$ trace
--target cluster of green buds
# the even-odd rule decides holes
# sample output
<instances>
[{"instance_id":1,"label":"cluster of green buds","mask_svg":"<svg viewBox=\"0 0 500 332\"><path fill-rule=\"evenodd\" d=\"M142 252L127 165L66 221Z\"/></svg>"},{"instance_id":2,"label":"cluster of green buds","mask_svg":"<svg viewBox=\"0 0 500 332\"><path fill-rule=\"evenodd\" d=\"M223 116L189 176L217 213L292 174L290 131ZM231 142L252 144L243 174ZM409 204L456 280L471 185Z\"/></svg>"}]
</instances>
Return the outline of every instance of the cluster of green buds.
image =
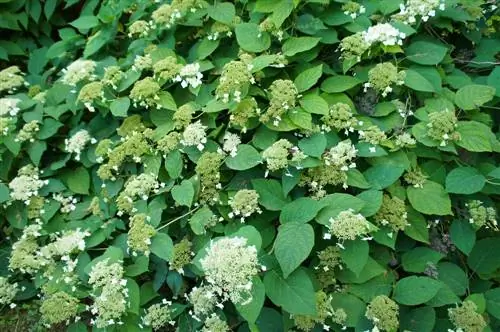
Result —
<instances>
[{"instance_id":1,"label":"cluster of green buds","mask_svg":"<svg viewBox=\"0 0 500 332\"><path fill-rule=\"evenodd\" d=\"M16 306L13 302L14 297L15 297L19 290L18 284L16 283L9 283L8 278L2 277L0 277L0 305L4 306L5 305L9 305L11 309L12 308Z\"/></svg>"},{"instance_id":2,"label":"cluster of green buds","mask_svg":"<svg viewBox=\"0 0 500 332\"><path fill-rule=\"evenodd\" d=\"M428 176L425 175L420 168L416 168L410 170L406 172L403 178L409 184L413 185L413 187L418 188L423 188L423 186L427 180Z\"/></svg>"},{"instance_id":3,"label":"cluster of green buds","mask_svg":"<svg viewBox=\"0 0 500 332\"><path fill-rule=\"evenodd\" d=\"M417 142L416 142L415 138L413 138L411 134L407 132L402 132L395 137L394 142L395 145L400 148L410 147L414 147L415 146Z\"/></svg>"},{"instance_id":4,"label":"cluster of green buds","mask_svg":"<svg viewBox=\"0 0 500 332\"><path fill-rule=\"evenodd\" d=\"M255 118L260 115L260 109L254 97L250 98L247 98L238 103L235 107L231 109L229 120L231 125L242 128L242 132L246 132L248 123L250 119Z\"/></svg>"},{"instance_id":5,"label":"cluster of green buds","mask_svg":"<svg viewBox=\"0 0 500 332\"><path fill-rule=\"evenodd\" d=\"M384 295L380 295L372 299L368 305L365 315L368 319L372 321L374 325L378 328L378 330L391 332L393 331L397 331L399 326L399 307L396 302Z\"/></svg>"},{"instance_id":6,"label":"cluster of green buds","mask_svg":"<svg viewBox=\"0 0 500 332\"><path fill-rule=\"evenodd\" d=\"M450 320L458 331L471 332L478 332L482 331L486 328L487 324L483 316L477 311L478 309L477 305L472 301L467 300L462 303L462 305L455 308L448 308L448 315Z\"/></svg>"},{"instance_id":7,"label":"cluster of green buds","mask_svg":"<svg viewBox=\"0 0 500 332\"><path fill-rule=\"evenodd\" d=\"M473 200L465 204L468 210L469 216L469 222L474 225L474 227L478 229L484 226L488 228L498 229L497 225L498 226L496 218L496 212L495 208L491 207L485 207L483 202L478 200Z\"/></svg>"},{"instance_id":8,"label":"cluster of green buds","mask_svg":"<svg viewBox=\"0 0 500 332\"><path fill-rule=\"evenodd\" d=\"M172 302L165 299L163 299L161 303L157 303L150 306L146 309L145 314L141 319L142 320L141 329L143 328L142 325L149 326L155 331L159 330L167 326L167 325L174 326L175 322L172 318Z\"/></svg>"},{"instance_id":9,"label":"cluster of green buds","mask_svg":"<svg viewBox=\"0 0 500 332\"><path fill-rule=\"evenodd\" d=\"M129 227L127 242L128 248L132 250L132 255L136 256L138 252L143 252L147 257L149 254L149 248L151 244L151 239L156 233L155 228L151 225L147 223L151 218L144 214L136 214L131 217L129 222L130 228Z\"/></svg>"},{"instance_id":10,"label":"cluster of green buds","mask_svg":"<svg viewBox=\"0 0 500 332\"><path fill-rule=\"evenodd\" d=\"M450 140L452 141L456 141L460 140L460 134L456 130L458 124L458 120L454 112L447 109L444 111L439 111L428 113L429 121L427 124L427 136L435 140L440 142L440 146L446 146Z\"/></svg>"},{"instance_id":11,"label":"cluster of green buds","mask_svg":"<svg viewBox=\"0 0 500 332\"><path fill-rule=\"evenodd\" d=\"M374 125L372 125L365 129L361 130L358 131L360 141L366 142L374 146L370 148L370 152L375 152L376 150L375 145L379 145L388 139L384 131L381 130L378 126Z\"/></svg>"},{"instance_id":12,"label":"cluster of green buds","mask_svg":"<svg viewBox=\"0 0 500 332\"><path fill-rule=\"evenodd\" d=\"M170 269L179 272L180 274L184 274L184 266L190 264L193 256L194 256L194 252L192 250L192 244L187 238L183 238L182 240L174 245L173 252L173 256L170 262Z\"/></svg>"},{"instance_id":13,"label":"cluster of green buds","mask_svg":"<svg viewBox=\"0 0 500 332\"><path fill-rule=\"evenodd\" d=\"M148 36L151 29L151 27L147 21L141 20L137 20L132 23L128 28L128 37L131 38L136 37L138 38L143 37L147 37Z\"/></svg>"},{"instance_id":14,"label":"cluster of green buds","mask_svg":"<svg viewBox=\"0 0 500 332\"><path fill-rule=\"evenodd\" d=\"M298 95L298 91L294 84L292 80L286 80L278 79L273 82L269 88L269 106L265 113L261 115L260 119L263 123L272 120L274 125L278 126L282 119L282 116L289 110L295 107Z\"/></svg>"},{"instance_id":15,"label":"cluster of green buds","mask_svg":"<svg viewBox=\"0 0 500 332\"><path fill-rule=\"evenodd\" d=\"M23 74L20 69L16 66L10 66L0 71L0 93L5 92L12 94L16 92L19 88L24 86L28 86L28 83L24 79Z\"/></svg>"},{"instance_id":16,"label":"cluster of green buds","mask_svg":"<svg viewBox=\"0 0 500 332\"><path fill-rule=\"evenodd\" d=\"M275 171L288 168L292 164L297 164L301 162L306 157L302 151L300 151L298 147L292 145L292 143L285 139L280 139L274 143L263 152L262 157L266 162L268 171ZM266 175L267 178L267 171Z\"/></svg>"},{"instance_id":17,"label":"cluster of green buds","mask_svg":"<svg viewBox=\"0 0 500 332\"><path fill-rule=\"evenodd\" d=\"M37 238L41 237L41 225L37 223L37 224L30 225L24 228L21 238L13 244L9 264L9 269L12 271L18 270L23 273L34 274L49 263L47 259L38 253L40 248L37 242Z\"/></svg>"},{"instance_id":18,"label":"cluster of green buds","mask_svg":"<svg viewBox=\"0 0 500 332\"><path fill-rule=\"evenodd\" d=\"M91 81L95 79L94 73L96 68L96 64L93 60L88 60L78 59L72 63L66 68L62 70L63 75L61 79L62 83L72 86L76 86L79 82L86 81Z\"/></svg>"},{"instance_id":19,"label":"cluster of green buds","mask_svg":"<svg viewBox=\"0 0 500 332\"><path fill-rule=\"evenodd\" d=\"M75 297L63 291L59 291L55 293L50 295L45 298L43 298L41 306L40 311L42 318L43 323L45 326L50 328L51 325L62 323L68 324L73 318L76 322L79 319L77 315L80 307L79 300Z\"/></svg>"},{"instance_id":20,"label":"cluster of green buds","mask_svg":"<svg viewBox=\"0 0 500 332\"><path fill-rule=\"evenodd\" d=\"M328 113L321 118L323 124L321 127L322 130L326 132L330 132L334 127L337 131L344 130L346 136L350 132L354 132L356 125L357 127L358 122L353 113L351 107L347 104L339 102L331 106Z\"/></svg>"},{"instance_id":21,"label":"cluster of green buds","mask_svg":"<svg viewBox=\"0 0 500 332\"><path fill-rule=\"evenodd\" d=\"M154 75L155 79L160 79L164 81L173 81L174 79L179 73L182 68L182 64L178 63L176 56L168 56L154 63L153 68Z\"/></svg>"},{"instance_id":22,"label":"cluster of green buds","mask_svg":"<svg viewBox=\"0 0 500 332\"><path fill-rule=\"evenodd\" d=\"M367 92L367 88L372 88L377 91L381 93L383 97L386 97L389 93L393 91L392 85L400 85L404 84L404 80L407 74L403 71L398 71L397 67L390 62L386 62L378 64L368 72L368 82L364 84L364 92Z\"/></svg>"},{"instance_id":23,"label":"cluster of green buds","mask_svg":"<svg viewBox=\"0 0 500 332\"><path fill-rule=\"evenodd\" d=\"M362 33L359 32L343 38L340 43L339 47L342 53L342 58L347 59L356 59L356 61L361 61L361 56L370 48L371 44L365 41L365 39Z\"/></svg>"},{"instance_id":24,"label":"cluster of green buds","mask_svg":"<svg viewBox=\"0 0 500 332\"><path fill-rule=\"evenodd\" d=\"M196 286L192 288L190 293L186 297L189 302L193 307L189 312L190 315L197 320L200 321L202 317L208 317L210 313L212 313L215 307L219 305L217 302L217 297L213 290L208 284L207 286L196 287Z\"/></svg>"},{"instance_id":25,"label":"cluster of green buds","mask_svg":"<svg viewBox=\"0 0 500 332\"><path fill-rule=\"evenodd\" d=\"M276 26L272 19L269 17L262 21L259 25L259 31L258 38L262 38L262 32L269 32L281 42L283 40L284 32L280 28Z\"/></svg>"},{"instance_id":26,"label":"cluster of green buds","mask_svg":"<svg viewBox=\"0 0 500 332\"><path fill-rule=\"evenodd\" d=\"M24 125L20 130L17 135L15 139L16 142L25 142L27 141L32 142L31 143L35 141L35 137L36 133L40 130L40 125L39 121L35 120L32 120Z\"/></svg>"},{"instance_id":27,"label":"cluster of green buds","mask_svg":"<svg viewBox=\"0 0 500 332\"><path fill-rule=\"evenodd\" d=\"M359 237L366 236L370 230L370 224L363 215L354 213L354 210L350 209L341 212L334 218L330 218L328 228L329 232L324 234L323 239L331 239L332 235L336 237L339 242L336 244L341 248L343 248L342 242L349 240L354 240ZM364 239L370 239L365 237Z\"/></svg>"},{"instance_id":28,"label":"cluster of green buds","mask_svg":"<svg viewBox=\"0 0 500 332\"><path fill-rule=\"evenodd\" d=\"M104 69L104 75L101 82L105 85L107 86L111 86L115 91L118 87L118 85L125 76L125 75L121 70L119 66L109 66Z\"/></svg>"},{"instance_id":29,"label":"cluster of green buds","mask_svg":"<svg viewBox=\"0 0 500 332\"><path fill-rule=\"evenodd\" d=\"M335 274L335 269L337 268L342 269L341 254L339 246L329 246L317 253L318 261L319 259L318 265L314 267L318 280L322 286L323 289L325 289L336 283Z\"/></svg>"},{"instance_id":30,"label":"cluster of green buds","mask_svg":"<svg viewBox=\"0 0 500 332\"><path fill-rule=\"evenodd\" d=\"M91 112L95 112L95 108L93 104L96 100L105 101L104 92L103 87L104 87L102 82L90 82L83 86L78 95L77 100L83 103L87 109Z\"/></svg>"},{"instance_id":31,"label":"cluster of green buds","mask_svg":"<svg viewBox=\"0 0 500 332\"><path fill-rule=\"evenodd\" d=\"M323 291L317 291L316 294L316 299L315 303L316 307L316 315L294 315L293 318L295 325L299 330L304 331L312 331L317 324L321 325L327 332L330 328L330 326L326 325L326 321L331 315L332 317L333 309L331 303L332 298Z\"/></svg>"},{"instance_id":32,"label":"cluster of green buds","mask_svg":"<svg viewBox=\"0 0 500 332\"><path fill-rule=\"evenodd\" d=\"M15 178L11 180L8 186L10 190L10 196L11 200L16 200L23 201L27 205L29 205L31 198L37 196L40 189L49 183L49 180L41 180L40 177L41 172L35 167L31 165L26 165L18 170L18 174Z\"/></svg>"},{"instance_id":33,"label":"cluster of green buds","mask_svg":"<svg viewBox=\"0 0 500 332\"><path fill-rule=\"evenodd\" d=\"M162 5L152 13L150 24L153 28L168 29L172 28L176 24L181 20L189 13L193 13L202 8L206 7L206 2L203 0L174 0L170 2L172 3Z\"/></svg>"},{"instance_id":34,"label":"cluster of green buds","mask_svg":"<svg viewBox=\"0 0 500 332\"><path fill-rule=\"evenodd\" d=\"M223 161L223 156L216 152L207 152L202 154L197 163L195 170L200 179L200 202L204 203L213 204L219 201L219 195L218 190L221 189L219 168Z\"/></svg>"},{"instance_id":35,"label":"cluster of green buds","mask_svg":"<svg viewBox=\"0 0 500 332\"><path fill-rule=\"evenodd\" d=\"M357 15L363 14L366 12L366 8L356 2L352 1L348 1L342 5L341 9L345 15L349 15L352 19L354 19L359 16Z\"/></svg>"},{"instance_id":36,"label":"cluster of green buds","mask_svg":"<svg viewBox=\"0 0 500 332\"><path fill-rule=\"evenodd\" d=\"M230 218L240 217L241 222L245 222L245 218L250 217L253 213L262 213L262 210L260 209L258 201L260 197L258 193L255 190L243 189L237 192L234 196L229 199L228 203L232 210L229 214Z\"/></svg>"},{"instance_id":37,"label":"cluster of green buds","mask_svg":"<svg viewBox=\"0 0 500 332\"><path fill-rule=\"evenodd\" d=\"M193 116L195 112L196 111L194 107L190 102L179 107L175 112L172 119L174 120L174 127L179 130L186 128L191 122L193 118Z\"/></svg>"},{"instance_id":38,"label":"cluster of green buds","mask_svg":"<svg viewBox=\"0 0 500 332\"><path fill-rule=\"evenodd\" d=\"M400 230L404 230L409 225L407 215L406 207L404 201L396 196L392 197L384 193L382 204L380 208L374 217L375 220L380 224L384 226L388 226L392 228L392 230L396 232Z\"/></svg>"},{"instance_id":39,"label":"cluster of green buds","mask_svg":"<svg viewBox=\"0 0 500 332\"><path fill-rule=\"evenodd\" d=\"M152 69L153 65L153 60L151 56L151 54L146 54L142 56L137 54L134 60L134 64L132 66L132 70L139 72L144 70L148 70Z\"/></svg>"},{"instance_id":40,"label":"cluster of green buds","mask_svg":"<svg viewBox=\"0 0 500 332\"><path fill-rule=\"evenodd\" d=\"M118 209L118 214L120 217L124 213L133 213L137 212L133 205L135 199L139 198L146 201L151 193L159 193L157 192L166 185L157 181L156 176L152 174L143 173L139 175L131 177L125 185L125 187L118 197L116 201Z\"/></svg>"},{"instance_id":41,"label":"cluster of green buds","mask_svg":"<svg viewBox=\"0 0 500 332\"><path fill-rule=\"evenodd\" d=\"M159 94L161 88L159 84L151 77L147 77L143 79L136 82L135 83L129 95L133 102L135 108L138 105L145 107L147 109L150 107L162 108L158 103L159 99L160 99Z\"/></svg>"},{"instance_id":42,"label":"cluster of green buds","mask_svg":"<svg viewBox=\"0 0 500 332\"><path fill-rule=\"evenodd\" d=\"M217 314L213 313L212 315L205 320L204 325L201 331L202 332L230 332L231 330L229 326L226 321L222 320Z\"/></svg>"},{"instance_id":43,"label":"cluster of green buds","mask_svg":"<svg viewBox=\"0 0 500 332\"><path fill-rule=\"evenodd\" d=\"M242 94L247 90L249 85L255 83L255 80L252 75L252 65L246 63L242 61L238 60L236 61L232 61L224 65L216 91L216 98L220 98L225 104L232 100L239 103L241 100Z\"/></svg>"}]
</instances>

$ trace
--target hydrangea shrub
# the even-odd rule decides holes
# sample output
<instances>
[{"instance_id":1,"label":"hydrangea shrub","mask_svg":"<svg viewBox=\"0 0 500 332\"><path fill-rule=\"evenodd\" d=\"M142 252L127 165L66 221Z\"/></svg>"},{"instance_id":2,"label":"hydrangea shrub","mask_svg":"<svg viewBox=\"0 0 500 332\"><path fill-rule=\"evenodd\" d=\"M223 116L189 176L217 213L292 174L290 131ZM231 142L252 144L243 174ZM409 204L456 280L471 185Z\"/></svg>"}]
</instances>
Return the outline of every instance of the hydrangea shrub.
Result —
<instances>
[{"instance_id":1,"label":"hydrangea shrub","mask_svg":"<svg viewBox=\"0 0 500 332\"><path fill-rule=\"evenodd\" d=\"M388 331L451 331L476 332L500 330L500 240L497 210L500 191L499 142L500 72L499 13L494 0L247 0L229 1L175 0L170 1L92 0L0 1L0 204L1 226L0 305L2 330L14 330L5 317L23 312L25 306L36 307L40 330L97 331Z\"/></svg>"}]
</instances>

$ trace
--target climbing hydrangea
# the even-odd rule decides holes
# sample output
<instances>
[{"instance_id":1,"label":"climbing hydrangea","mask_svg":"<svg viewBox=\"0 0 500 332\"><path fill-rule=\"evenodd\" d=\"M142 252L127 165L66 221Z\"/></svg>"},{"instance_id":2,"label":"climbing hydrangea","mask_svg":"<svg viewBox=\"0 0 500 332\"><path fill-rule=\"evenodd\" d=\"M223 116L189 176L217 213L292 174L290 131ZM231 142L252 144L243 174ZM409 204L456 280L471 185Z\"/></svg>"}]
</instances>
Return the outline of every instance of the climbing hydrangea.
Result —
<instances>
[{"instance_id":1,"label":"climbing hydrangea","mask_svg":"<svg viewBox=\"0 0 500 332\"><path fill-rule=\"evenodd\" d=\"M76 318L78 311L79 303L78 299L71 295L63 291L60 291L56 293L51 295L44 299L40 308L40 312L42 316L42 321L48 326L59 323L68 322L72 319Z\"/></svg>"},{"instance_id":2,"label":"climbing hydrangea","mask_svg":"<svg viewBox=\"0 0 500 332\"><path fill-rule=\"evenodd\" d=\"M330 233L325 233L324 238L329 240L333 234L339 241L354 240L359 237L367 234L370 230L370 226L368 222L364 216L360 214L355 214L353 210L349 209L339 213L338 216L329 220L330 223L328 227Z\"/></svg>"},{"instance_id":3,"label":"climbing hydrangea","mask_svg":"<svg viewBox=\"0 0 500 332\"><path fill-rule=\"evenodd\" d=\"M431 138L435 140L440 142L440 146L446 146L449 141L455 141L460 140L460 134L456 130L458 123L458 119L453 111L446 110L444 111L440 111L429 113L429 121L427 124L427 135Z\"/></svg>"},{"instance_id":4,"label":"climbing hydrangea","mask_svg":"<svg viewBox=\"0 0 500 332\"><path fill-rule=\"evenodd\" d=\"M396 66L389 62L388 62L378 64L368 72L368 82L364 84L364 91L366 92L368 88L372 88L377 91L381 93L384 98L393 91L392 85L403 85L406 74L404 71L398 71Z\"/></svg>"},{"instance_id":5,"label":"climbing hydrangea","mask_svg":"<svg viewBox=\"0 0 500 332\"><path fill-rule=\"evenodd\" d=\"M19 290L18 285L17 283L9 283L8 279L4 277L0 277L0 303L2 306L5 305L12 305L12 301L16 295Z\"/></svg>"},{"instance_id":6,"label":"climbing hydrangea","mask_svg":"<svg viewBox=\"0 0 500 332\"><path fill-rule=\"evenodd\" d=\"M404 201L399 198L395 196L391 197L385 194L383 197L383 201L381 206L374 218L378 223L382 225L391 227L394 231L403 230L409 225L408 220L407 213Z\"/></svg>"},{"instance_id":7,"label":"climbing hydrangea","mask_svg":"<svg viewBox=\"0 0 500 332\"><path fill-rule=\"evenodd\" d=\"M154 227L147 223L151 218L143 214L136 214L130 218L130 228L128 234L127 243L129 248L132 249L133 254L136 254L138 252L142 252L146 255L150 254L149 253L149 247L151 244L151 238L157 233Z\"/></svg>"},{"instance_id":8,"label":"climbing hydrangea","mask_svg":"<svg viewBox=\"0 0 500 332\"><path fill-rule=\"evenodd\" d=\"M21 87L27 85L27 84L19 67L15 66L10 66L0 71L0 93L5 92L12 94L17 91Z\"/></svg>"},{"instance_id":9,"label":"climbing hydrangea","mask_svg":"<svg viewBox=\"0 0 500 332\"><path fill-rule=\"evenodd\" d=\"M448 308L448 315L451 321L457 330L460 330L466 332L478 332L483 331L487 324L484 318L481 314L477 312L477 307L475 303L471 301L467 300L462 303L462 305L455 308Z\"/></svg>"},{"instance_id":10,"label":"climbing hydrangea","mask_svg":"<svg viewBox=\"0 0 500 332\"><path fill-rule=\"evenodd\" d=\"M209 246L205 257L201 259L200 263L205 273L205 278L212 287L213 291L219 295L224 300L230 300L234 303L244 305L253 300L250 292L252 288L252 277L256 275L259 271L259 266L257 256L257 249L251 245L247 245L247 238L237 237L225 237L220 239L212 241Z\"/></svg>"},{"instance_id":11,"label":"climbing hydrangea","mask_svg":"<svg viewBox=\"0 0 500 332\"><path fill-rule=\"evenodd\" d=\"M399 322L398 318L399 312L399 306L392 300L388 297L384 295L379 295L372 299L368 305L366 311L365 315L368 319L372 321L377 328L382 331L397 331L399 326Z\"/></svg>"},{"instance_id":12,"label":"climbing hydrangea","mask_svg":"<svg viewBox=\"0 0 500 332\"><path fill-rule=\"evenodd\" d=\"M473 200L465 204L468 210L469 216L469 222L475 226L476 228L480 228L484 226L488 228L491 227L497 230L496 210L492 207L485 207L482 201L477 200Z\"/></svg>"},{"instance_id":13,"label":"climbing hydrangea","mask_svg":"<svg viewBox=\"0 0 500 332\"><path fill-rule=\"evenodd\" d=\"M88 60L78 59L72 63L66 68L62 70L63 75L61 81L65 84L72 86L76 86L79 82L91 80L95 78L94 72L96 68L96 64L93 60Z\"/></svg>"},{"instance_id":14,"label":"climbing hydrangea","mask_svg":"<svg viewBox=\"0 0 500 332\"><path fill-rule=\"evenodd\" d=\"M237 192L229 201L229 204L233 211L229 213L230 218L236 217L240 217L241 222L244 222L246 218L250 216L255 213L263 213L259 207L258 201L260 197L258 193L254 190L242 189Z\"/></svg>"},{"instance_id":15,"label":"climbing hydrangea","mask_svg":"<svg viewBox=\"0 0 500 332\"><path fill-rule=\"evenodd\" d=\"M147 326L151 326L153 330L158 330L164 327L168 325L166 324L174 325L174 321L172 321L171 312L171 307L172 303L164 299L161 303L154 304L147 308L146 312L142 319L143 324Z\"/></svg>"},{"instance_id":16,"label":"climbing hydrangea","mask_svg":"<svg viewBox=\"0 0 500 332\"><path fill-rule=\"evenodd\" d=\"M263 123L272 120L274 125L277 126L281 121L284 114L295 106L298 93L297 89L292 81L288 80L281 80L281 79L273 82L269 88L269 96L270 102L269 106L265 112L261 115L260 119Z\"/></svg>"}]
</instances>

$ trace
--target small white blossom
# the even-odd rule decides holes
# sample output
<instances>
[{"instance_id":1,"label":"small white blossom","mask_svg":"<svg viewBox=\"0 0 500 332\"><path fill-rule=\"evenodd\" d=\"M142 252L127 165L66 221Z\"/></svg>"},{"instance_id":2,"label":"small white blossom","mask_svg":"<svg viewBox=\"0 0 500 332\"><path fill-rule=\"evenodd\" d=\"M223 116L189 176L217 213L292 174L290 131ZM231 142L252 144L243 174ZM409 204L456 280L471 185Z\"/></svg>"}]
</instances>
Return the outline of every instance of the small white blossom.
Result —
<instances>
[{"instance_id":1,"label":"small white blossom","mask_svg":"<svg viewBox=\"0 0 500 332\"><path fill-rule=\"evenodd\" d=\"M80 161L80 156L85 147L89 142L94 145L97 141L91 137L87 130L82 129L76 133L70 138L65 140L65 150L70 153L76 153L75 159Z\"/></svg>"},{"instance_id":2,"label":"small white blossom","mask_svg":"<svg viewBox=\"0 0 500 332\"><path fill-rule=\"evenodd\" d=\"M96 66L95 61L78 59L71 64L66 68L62 70L63 76L60 80L64 83L71 86L76 86L76 84L84 80L94 80L94 73Z\"/></svg>"},{"instance_id":3,"label":"small white blossom","mask_svg":"<svg viewBox=\"0 0 500 332\"><path fill-rule=\"evenodd\" d=\"M203 75L200 71L200 67L199 63L190 64L186 65L180 70L179 74L173 80L177 82L181 82L181 86L184 88L191 86L192 88L196 88L202 84L202 81Z\"/></svg>"}]
</instances>

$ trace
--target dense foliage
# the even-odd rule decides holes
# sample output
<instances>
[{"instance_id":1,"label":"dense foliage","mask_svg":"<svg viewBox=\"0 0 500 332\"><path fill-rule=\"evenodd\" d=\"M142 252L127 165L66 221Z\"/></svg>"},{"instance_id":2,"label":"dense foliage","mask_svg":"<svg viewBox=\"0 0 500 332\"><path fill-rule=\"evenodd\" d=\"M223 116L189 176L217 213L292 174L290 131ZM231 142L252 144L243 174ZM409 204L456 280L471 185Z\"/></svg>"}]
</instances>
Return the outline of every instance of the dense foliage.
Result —
<instances>
[{"instance_id":1,"label":"dense foliage","mask_svg":"<svg viewBox=\"0 0 500 332\"><path fill-rule=\"evenodd\" d=\"M494 1L474 0L244 0L227 2L196 0L148 1L116 0L0 0L0 210L2 230L0 277L0 330L136 331L140 330L221 332L226 331L452 331L475 332L500 330L500 242L496 208L500 194L499 142L500 77L499 15Z\"/></svg>"}]
</instances>

